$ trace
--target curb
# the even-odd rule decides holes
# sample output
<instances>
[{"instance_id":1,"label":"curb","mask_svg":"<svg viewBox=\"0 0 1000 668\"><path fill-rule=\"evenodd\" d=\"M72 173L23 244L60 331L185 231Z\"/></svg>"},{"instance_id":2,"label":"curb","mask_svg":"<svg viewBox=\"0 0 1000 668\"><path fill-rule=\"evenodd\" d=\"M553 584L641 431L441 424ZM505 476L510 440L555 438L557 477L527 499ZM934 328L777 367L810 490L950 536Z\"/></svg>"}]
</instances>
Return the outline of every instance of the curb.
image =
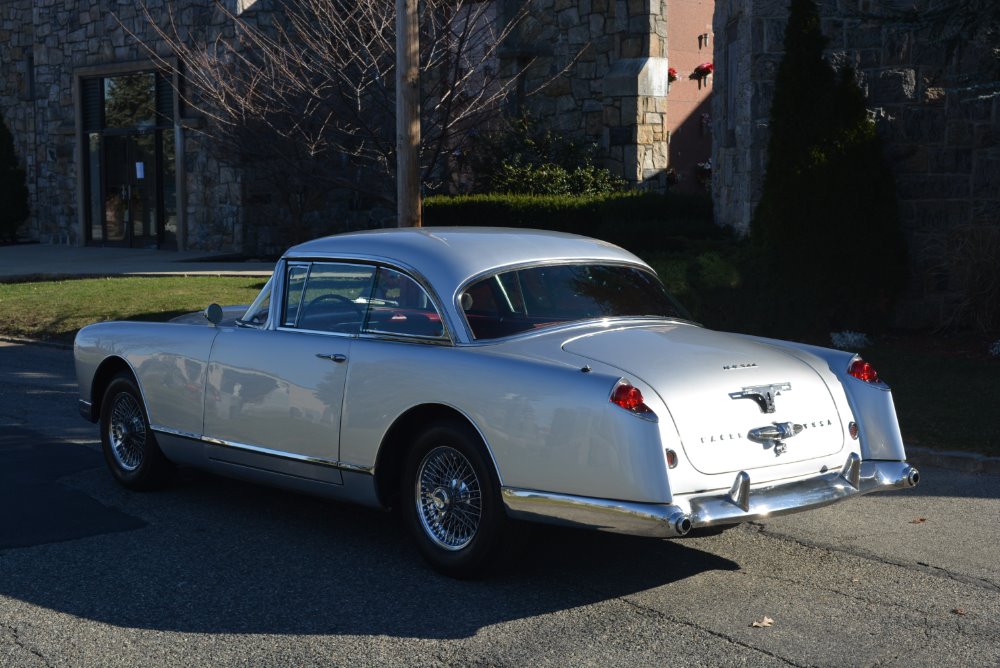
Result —
<instances>
[{"instance_id":1,"label":"curb","mask_svg":"<svg viewBox=\"0 0 1000 668\"><path fill-rule=\"evenodd\" d=\"M910 463L937 467L958 472L994 475L1000 476L1000 457L993 457L980 454L957 451L939 451L921 447L912 447L906 446L907 457Z\"/></svg>"},{"instance_id":2,"label":"curb","mask_svg":"<svg viewBox=\"0 0 1000 668\"><path fill-rule=\"evenodd\" d=\"M5 343L25 345L34 345L44 347L54 348L63 350L72 351L74 346L70 343L65 343L54 341L49 341L23 338L5 335L0 335L0 342Z\"/></svg>"}]
</instances>

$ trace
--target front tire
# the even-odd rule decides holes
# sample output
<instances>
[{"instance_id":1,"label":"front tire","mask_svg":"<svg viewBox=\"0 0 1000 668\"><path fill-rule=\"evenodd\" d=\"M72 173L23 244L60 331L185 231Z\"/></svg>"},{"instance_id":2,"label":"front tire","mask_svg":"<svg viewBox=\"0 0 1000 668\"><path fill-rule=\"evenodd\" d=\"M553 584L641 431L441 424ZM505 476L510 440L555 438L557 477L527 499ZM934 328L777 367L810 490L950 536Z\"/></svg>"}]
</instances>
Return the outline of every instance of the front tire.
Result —
<instances>
[{"instance_id":1,"label":"front tire","mask_svg":"<svg viewBox=\"0 0 1000 668\"><path fill-rule=\"evenodd\" d=\"M102 448L106 464L117 481L129 489L144 491L163 486L174 468L161 452L150 426L139 389L130 375L122 374L113 379L106 389L102 402L100 423Z\"/></svg>"},{"instance_id":2,"label":"front tire","mask_svg":"<svg viewBox=\"0 0 1000 668\"><path fill-rule=\"evenodd\" d=\"M404 519L422 555L432 568L443 574L460 579L479 577L488 571L500 555L510 524L503 507L497 477L482 440L468 425L455 421L433 423L419 436L408 454L402 477L401 498Z\"/></svg>"}]
</instances>

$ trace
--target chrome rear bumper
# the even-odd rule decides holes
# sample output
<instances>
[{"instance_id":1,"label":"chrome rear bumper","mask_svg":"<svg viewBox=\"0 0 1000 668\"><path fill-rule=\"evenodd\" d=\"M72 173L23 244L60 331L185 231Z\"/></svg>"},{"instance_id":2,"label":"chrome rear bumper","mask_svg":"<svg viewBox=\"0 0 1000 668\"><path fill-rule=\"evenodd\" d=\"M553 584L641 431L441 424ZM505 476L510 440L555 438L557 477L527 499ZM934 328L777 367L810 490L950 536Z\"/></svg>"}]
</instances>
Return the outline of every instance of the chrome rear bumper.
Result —
<instances>
[{"instance_id":1,"label":"chrome rear bumper","mask_svg":"<svg viewBox=\"0 0 1000 668\"><path fill-rule=\"evenodd\" d=\"M898 461L861 461L857 455L850 455L842 470L795 482L753 489L749 473L739 472L729 493L702 495L676 495L671 504L647 504L567 495L507 487L501 490L508 515L515 519L652 537L672 537L686 534L690 529L746 522L822 507L851 497L875 492L912 487L919 482L919 472L907 463Z\"/></svg>"}]
</instances>

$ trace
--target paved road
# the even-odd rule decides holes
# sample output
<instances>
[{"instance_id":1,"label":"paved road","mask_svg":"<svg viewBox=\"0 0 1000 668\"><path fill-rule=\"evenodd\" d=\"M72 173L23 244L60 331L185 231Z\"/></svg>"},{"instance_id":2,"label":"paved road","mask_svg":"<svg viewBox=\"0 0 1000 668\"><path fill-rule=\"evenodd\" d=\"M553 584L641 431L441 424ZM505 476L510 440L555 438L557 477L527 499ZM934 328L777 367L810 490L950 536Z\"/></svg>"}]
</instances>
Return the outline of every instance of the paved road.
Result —
<instances>
[{"instance_id":1,"label":"paved road","mask_svg":"<svg viewBox=\"0 0 1000 668\"><path fill-rule=\"evenodd\" d=\"M528 558L502 576L476 583L453 582L425 569L394 516L296 496L186 471L167 491L140 495L119 489L103 469L94 427L77 417L69 352L34 346L0 345L0 625L0 666L319 666L330 665L667 666L1000 666L1000 479L927 469L917 490L869 497L810 513L732 529L718 535L663 542L554 530L537 531ZM775 620L770 629L750 626L765 615Z\"/></svg>"}]
</instances>

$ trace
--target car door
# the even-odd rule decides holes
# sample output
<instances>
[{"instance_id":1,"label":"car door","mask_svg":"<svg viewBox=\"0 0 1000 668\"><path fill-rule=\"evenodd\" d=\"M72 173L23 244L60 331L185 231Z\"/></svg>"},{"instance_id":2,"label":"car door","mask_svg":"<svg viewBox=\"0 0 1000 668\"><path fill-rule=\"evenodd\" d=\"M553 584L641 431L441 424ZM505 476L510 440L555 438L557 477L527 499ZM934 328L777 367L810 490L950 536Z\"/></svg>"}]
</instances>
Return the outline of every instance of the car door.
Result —
<instances>
[{"instance_id":1,"label":"car door","mask_svg":"<svg viewBox=\"0 0 1000 668\"><path fill-rule=\"evenodd\" d=\"M270 322L262 327L223 328L215 340L208 371L204 432L213 460L339 484L339 439L344 389L352 341L361 330L373 287L375 268L367 265L330 262L294 262L286 263Z\"/></svg>"}]
</instances>

